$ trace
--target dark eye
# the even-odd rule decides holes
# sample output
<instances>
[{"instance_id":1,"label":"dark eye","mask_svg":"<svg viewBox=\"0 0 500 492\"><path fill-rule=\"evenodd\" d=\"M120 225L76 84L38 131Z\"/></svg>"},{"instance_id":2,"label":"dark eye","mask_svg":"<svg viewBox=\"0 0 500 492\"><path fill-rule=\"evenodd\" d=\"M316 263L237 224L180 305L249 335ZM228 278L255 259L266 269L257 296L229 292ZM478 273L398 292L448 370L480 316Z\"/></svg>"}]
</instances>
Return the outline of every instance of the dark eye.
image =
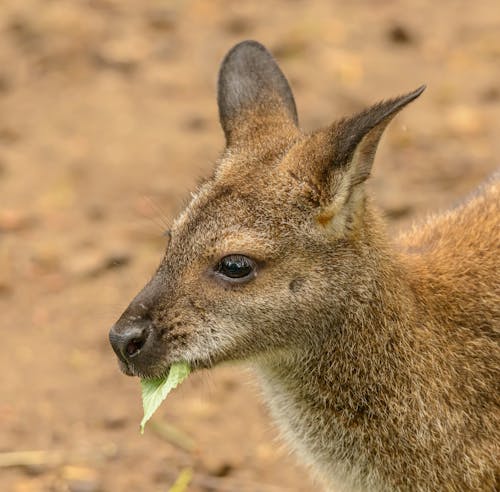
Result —
<instances>
[{"instance_id":1,"label":"dark eye","mask_svg":"<svg viewBox=\"0 0 500 492\"><path fill-rule=\"evenodd\" d=\"M243 255L233 254L235 255L229 255L221 259L217 267L217 272L226 277L233 279L246 279L254 273L255 269L255 264L253 260Z\"/></svg>"}]
</instances>

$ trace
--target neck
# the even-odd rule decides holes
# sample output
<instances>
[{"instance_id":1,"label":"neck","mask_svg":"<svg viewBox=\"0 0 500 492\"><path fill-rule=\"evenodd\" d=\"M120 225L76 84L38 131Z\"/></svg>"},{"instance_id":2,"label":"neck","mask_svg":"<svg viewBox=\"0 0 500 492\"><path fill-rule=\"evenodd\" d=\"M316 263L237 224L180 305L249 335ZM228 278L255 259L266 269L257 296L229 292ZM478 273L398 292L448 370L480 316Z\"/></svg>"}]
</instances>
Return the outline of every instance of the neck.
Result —
<instances>
[{"instance_id":1,"label":"neck","mask_svg":"<svg viewBox=\"0 0 500 492\"><path fill-rule=\"evenodd\" d=\"M392 447L390 455L394 456L394 447L404 443L401 433L408 429L407 413L408 399L419 394L418 381L421 381L419 364L413 361L419 337L414 329L417 309L402 269L390 262L389 255L382 255L373 271L385 272L374 278L360 280L364 290L351 297L352 304L339 314L323 313L324 320L310 336L309 341L295 348L265 357L257 363L267 400L285 435L306 461L316 466L323 475L343 477L343 483L354 490L367 488L373 491L387 487L389 470L396 463L383 463L383 458ZM403 460L407 455L402 448L399 456ZM342 490L341 482L333 484Z\"/></svg>"}]
</instances>

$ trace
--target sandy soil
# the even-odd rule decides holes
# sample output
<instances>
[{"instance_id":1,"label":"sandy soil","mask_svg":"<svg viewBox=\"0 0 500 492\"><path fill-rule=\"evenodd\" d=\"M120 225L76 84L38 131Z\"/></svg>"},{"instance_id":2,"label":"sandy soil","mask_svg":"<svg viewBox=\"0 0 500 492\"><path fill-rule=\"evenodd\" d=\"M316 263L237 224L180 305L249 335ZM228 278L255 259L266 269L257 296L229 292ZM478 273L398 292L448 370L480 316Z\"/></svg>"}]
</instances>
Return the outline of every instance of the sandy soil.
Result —
<instances>
[{"instance_id":1,"label":"sandy soil","mask_svg":"<svg viewBox=\"0 0 500 492\"><path fill-rule=\"evenodd\" d=\"M89 0L2 0L0 11L0 331L2 340L0 410L0 490L20 492L167 491L182 470L193 470L189 491L316 491L303 468L284 449L263 405L253 375L241 367L225 367L193 376L172 396L155 417L156 427L142 436L137 432L142 411L138 381L121 375L107 341L107 330L158 264L166 240L161 236L200 178L209 173L223 143L214 96L218 65L225 52L238 40L254 37L269 46L280 62L295 91L303 128L311 129L372 102L413 89L425 81L427 93L394 121L381 145L370 187L394 231L429 212L445 208L475 187L500 164L500 5L497 0L388 1L278 1L264 2ZM180 442L165 437L165 423L182 435ZM40 454L5 454L37 450Z\"/></svg>"}]
</instances>

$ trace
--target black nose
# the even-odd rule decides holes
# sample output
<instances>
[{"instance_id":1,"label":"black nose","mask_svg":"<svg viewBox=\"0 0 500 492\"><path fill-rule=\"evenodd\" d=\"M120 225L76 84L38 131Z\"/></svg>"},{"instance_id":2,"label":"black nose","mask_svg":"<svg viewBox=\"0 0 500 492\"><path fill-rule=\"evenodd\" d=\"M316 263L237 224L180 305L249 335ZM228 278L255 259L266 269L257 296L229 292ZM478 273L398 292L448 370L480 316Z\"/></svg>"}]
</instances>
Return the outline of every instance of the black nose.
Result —
<instances>
[{"instance_id":1,"label":"black nose","mask_svg":"<svg viewBox=\"0 0 500 492\"><path fill-rule=\"evenodd\" d=\"M151 333L150 322L145 320L142 320L133 324L128 324L124 326L119 322L112 327L109 333L109 339L112 347L117 356L124 362L126 362L135 357L140 353L147 341Z\"/></svg>"}]
</instances>

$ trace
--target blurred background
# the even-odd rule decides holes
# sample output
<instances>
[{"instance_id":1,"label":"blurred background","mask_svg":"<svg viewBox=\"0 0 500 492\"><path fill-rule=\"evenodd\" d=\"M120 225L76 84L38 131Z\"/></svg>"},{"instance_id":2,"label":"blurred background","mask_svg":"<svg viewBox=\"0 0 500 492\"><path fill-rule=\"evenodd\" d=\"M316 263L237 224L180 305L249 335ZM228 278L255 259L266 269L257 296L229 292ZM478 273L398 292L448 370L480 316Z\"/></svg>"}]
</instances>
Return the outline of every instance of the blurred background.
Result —
<instances>
[{"instance_id":1,"label":"blurred background","mask_svg":"<svg viewBox=\"0 0 500 492\"><path fill-rule=\"evenodd\" d=\"M302 126L309 130L377 101L428 84L426 93L394 120L381 143L370 186L394 233L431 211L443 209L471 191L500 164L500 3L496 0L331 1L275 0L267 2L179 0L0 0L0 390L0 490L22 492L168 491L177 480L177 491L316 491L306 472L286 450L268 416L251 373L243 367L225 367L191 376L163 405L142 437L137 429L142 415L139 381L121 375L107 340L108 329L158 265L165 245L164 231L183 206L200 178L209 174L223 144L214 98L219 61L234 43L250 37L267 45L279 61L294 90Z\"/></svg>"}]
</instances>

